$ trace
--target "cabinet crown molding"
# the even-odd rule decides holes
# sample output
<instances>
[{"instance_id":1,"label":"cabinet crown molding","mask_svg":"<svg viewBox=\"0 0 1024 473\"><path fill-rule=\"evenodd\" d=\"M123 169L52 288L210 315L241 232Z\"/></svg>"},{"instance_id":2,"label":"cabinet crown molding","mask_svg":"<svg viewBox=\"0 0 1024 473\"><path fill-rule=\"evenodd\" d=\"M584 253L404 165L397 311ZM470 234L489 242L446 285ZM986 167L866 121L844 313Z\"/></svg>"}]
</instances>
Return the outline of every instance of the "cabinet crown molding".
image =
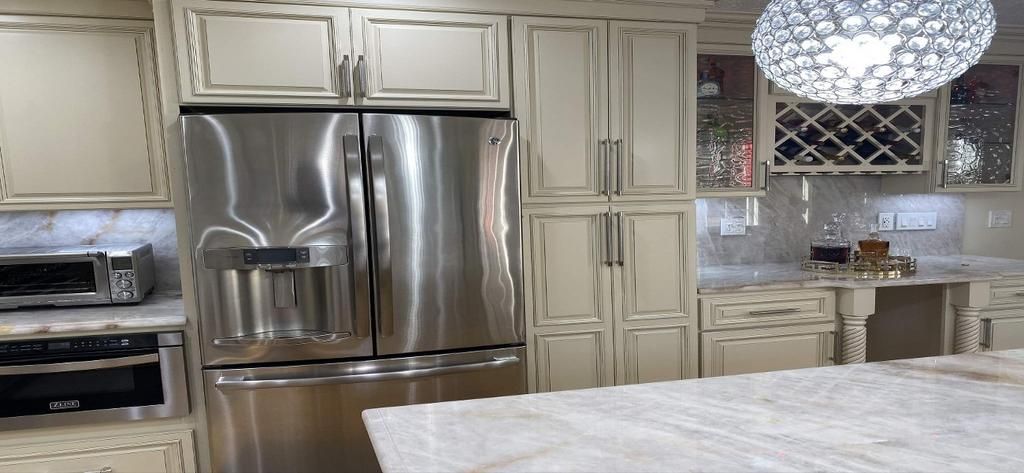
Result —
<instances>
[{"instance_id":1,"label":"cabinet crown molding","mask_svg":"<svg viewBox=\"0 0 1024 473\"><path fill-rule=\"evenodd\" d=\"M715 5L713 0L425 0L227 0L251 3L279 3L344 7L458 12L463 13L485 13L515 15L553 16L626 20L662 21L700 23L705 20L705 10Z\"/></svg>"}]
</instances>

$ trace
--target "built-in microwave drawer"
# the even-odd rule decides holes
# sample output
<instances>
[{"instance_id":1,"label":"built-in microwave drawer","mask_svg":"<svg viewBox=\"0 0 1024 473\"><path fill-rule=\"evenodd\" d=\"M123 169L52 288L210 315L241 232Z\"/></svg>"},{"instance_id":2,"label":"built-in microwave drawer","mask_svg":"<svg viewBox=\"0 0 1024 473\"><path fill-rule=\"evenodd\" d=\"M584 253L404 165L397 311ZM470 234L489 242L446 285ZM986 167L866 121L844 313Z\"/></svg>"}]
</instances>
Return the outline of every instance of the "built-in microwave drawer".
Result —
<instances>
[{"instance_id":1,"label":"built-in microwave drawer","mask_svg":"<svg viewBox=\"0 0 1024 473\"><path fill-rule=\"evenodd\" d=\"M991 286L991 300L990 307L997 308L1024 306L1024 279L1011 279L993 282Z\"/></svg>"},{"instance_id":2,"label":"built-in microwave drawer","mask_svg":"<svg viewBox=\"0 0 1024 473\"><path fill-rule=\"evenodd\" d=\"M814 290L810 291L794 291L759 293L727 294L700 297L701 330L727 329L786 325L797 323L810 323L833 322L835 318L835 292L828 290Z\"/></svg>"}]
</instances>

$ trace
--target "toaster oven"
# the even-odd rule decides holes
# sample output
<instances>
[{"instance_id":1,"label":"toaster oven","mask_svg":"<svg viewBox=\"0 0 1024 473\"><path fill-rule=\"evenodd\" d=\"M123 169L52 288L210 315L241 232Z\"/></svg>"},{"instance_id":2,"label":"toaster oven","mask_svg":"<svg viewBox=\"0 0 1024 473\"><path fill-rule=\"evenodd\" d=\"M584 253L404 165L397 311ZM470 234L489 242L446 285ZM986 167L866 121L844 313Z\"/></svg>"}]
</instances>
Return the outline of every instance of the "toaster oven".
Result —
<instances>
[{"instance_id":1,"label":"toaster oven","mask_svg":"<svg viewBox=\"0 0 1024 473\"><path fill-rule=\"evenodd\" d=\"M110 245L62 247L16 248L0 249L0 309L45 305L58 306L138 303L154 289L154 258L152 244Z\"/></svg>"}]
</instances>

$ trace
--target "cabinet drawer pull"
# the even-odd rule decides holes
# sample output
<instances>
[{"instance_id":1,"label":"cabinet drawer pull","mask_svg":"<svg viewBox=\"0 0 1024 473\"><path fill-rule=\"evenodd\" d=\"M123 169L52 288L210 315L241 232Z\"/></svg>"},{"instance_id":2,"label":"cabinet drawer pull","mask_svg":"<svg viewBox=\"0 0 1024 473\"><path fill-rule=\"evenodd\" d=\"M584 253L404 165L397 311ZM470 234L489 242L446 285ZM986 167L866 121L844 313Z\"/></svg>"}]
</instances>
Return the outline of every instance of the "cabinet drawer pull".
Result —
<instances>
[{"instance_id":1,"label":"cabinet drawer pull","mask_svg":"<svg viewBox=\"0 0 1024 473\"><path fill-rule=\"evenodd\" d=\"M1014 292L1014 296L1024 296L1024 291Z\"/></svg>"},{"instance_id":2,"label":"cabinet drawer pull","mask_svg":"<svg viewBox=\"0 0 1024 473\"><path fill-rule=\"evenodd\" d=\"M750 311L749 314L752 315L773 315L795 313L800 312L800 308L783 308L781 309L760 310Z\"/></svg>"},{"instance_id":3,"label":"cabinet drawer pull","mask_svg":"<svg viewBox=\"0 0 1024 473\"><path fill-rule=\"evenodd\" d=\"M97 470L91 470L85 471L82 473L113 473L114 469L108 466L104 467Z\"/></svg>"}]
</instances>

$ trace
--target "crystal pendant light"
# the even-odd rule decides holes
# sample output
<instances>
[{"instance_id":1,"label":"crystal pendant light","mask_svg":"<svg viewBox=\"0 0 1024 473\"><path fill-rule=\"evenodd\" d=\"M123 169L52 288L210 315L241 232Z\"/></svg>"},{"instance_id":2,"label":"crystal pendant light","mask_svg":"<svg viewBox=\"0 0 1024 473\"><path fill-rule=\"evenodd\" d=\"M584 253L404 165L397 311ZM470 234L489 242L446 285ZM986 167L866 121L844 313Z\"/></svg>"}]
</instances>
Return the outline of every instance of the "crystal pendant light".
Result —
<instances>
[{"instance_id":1,"label":"crystal pendant light","mask_svg":"<svg viewBox=\"0 0 1024 473\"><path fill-rule=\"evenodd\" d=\"M915 96L934 90L962 74L977 62L990 45L996 29L995 13L990 0L772 0L758 20L751 40L756 62L768 79L799 96L822 102L845 104L868 104L892 101Z\"/></svg>"}]
</instances>

